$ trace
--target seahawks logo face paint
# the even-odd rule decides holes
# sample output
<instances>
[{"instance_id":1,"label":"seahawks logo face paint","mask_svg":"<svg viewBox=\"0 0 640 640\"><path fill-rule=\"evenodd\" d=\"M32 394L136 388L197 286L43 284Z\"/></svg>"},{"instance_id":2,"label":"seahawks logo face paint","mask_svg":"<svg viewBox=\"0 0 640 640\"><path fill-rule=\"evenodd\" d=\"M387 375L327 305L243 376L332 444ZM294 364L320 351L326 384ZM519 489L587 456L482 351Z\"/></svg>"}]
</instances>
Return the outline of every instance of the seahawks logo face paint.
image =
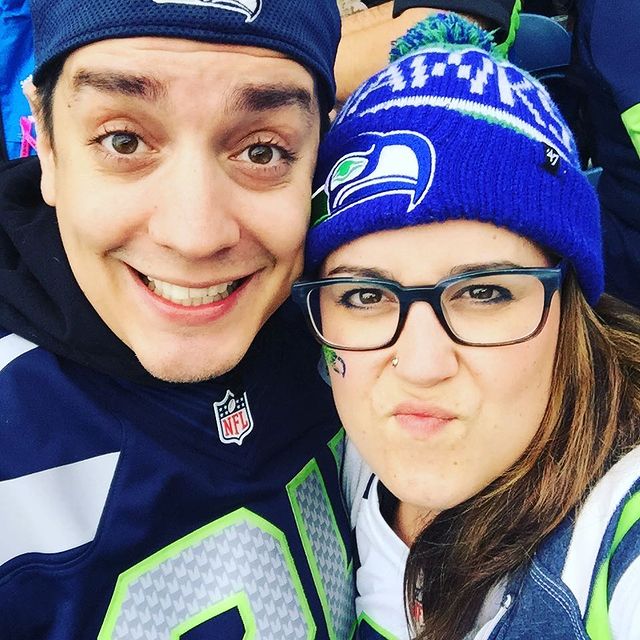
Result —
<instances>
[{"instance_id":1,"label":"seahawks logo face paint","mask_svg":"<svg viewBox=\"0 0 640 640\"><path fill-rule=\"evenodd\" d=\"M262 7L262 0L152 0L156 3L161 4L179 4L199 6L218 8L239 13L245 15L245 22L251 22L256 19L260 12Z\"/></svg>"},{"instance_id":2,"label":"seahawks logo face paint","mask_svg":"<svg viewBox=\"0 0 640 640\"><path fill-rule=\"evenodd\" d=\"M379 197L396 194L408 195L407 212L411 211L422 202L432 184L435 168L436 156L433 144L426 136L413 131L396 131L387 133L372 132L359 135L355 144L360 148L344 156L333 166L323 187L314 194L313 225L340 214L354 206Z\"/></svg>"},{"instance_id":3,"label":"seahawks logo face paint","mask_svg":"<svg viewBox=\"0 0 640 640\"><path fill-rule=\"evenodd\" d=\"M329 366L332 370L344 378L346 374L346 364L344 360L331 348L323 344L322 349L326 364L329 369Z\"/></svg>"}]
</instances>

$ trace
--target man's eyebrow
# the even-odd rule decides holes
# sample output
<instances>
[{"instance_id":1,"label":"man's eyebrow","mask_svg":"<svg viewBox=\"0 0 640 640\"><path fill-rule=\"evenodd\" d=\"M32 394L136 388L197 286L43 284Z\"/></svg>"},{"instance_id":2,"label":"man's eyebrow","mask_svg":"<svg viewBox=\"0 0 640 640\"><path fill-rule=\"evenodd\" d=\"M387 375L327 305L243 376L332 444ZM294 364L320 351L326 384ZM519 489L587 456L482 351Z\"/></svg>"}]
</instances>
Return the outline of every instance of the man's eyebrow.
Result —
<instances>
[{"instance_id":1,"label":"man's eyebrow","mask_svg":"<svg viewBox=\"0 0 640 640\"><path fill-rule=\"evenodd\" d=\"M258 112L274 110L287 106L294 105L311 114L313 110L314 99L311 93L305 88L281 84L271 84L269 85L247 85L234 90L228 103L231 109Z\"/></svg>"},{"instance_id":2,"label":"man's eyebrow","mask_svg":"<svg viewBox=\"0 0 640 640\"><path fill-rule=\"evenodd\" d=\"M153 77L145 75L139 75L114 71L96 71L81 69L74 75L72 82L74 91L77 92L86 87L102 92L139 98L149 101L154 101L166 97L167 93L166 86L159 80Z\"/></svg>"}]
</instances>

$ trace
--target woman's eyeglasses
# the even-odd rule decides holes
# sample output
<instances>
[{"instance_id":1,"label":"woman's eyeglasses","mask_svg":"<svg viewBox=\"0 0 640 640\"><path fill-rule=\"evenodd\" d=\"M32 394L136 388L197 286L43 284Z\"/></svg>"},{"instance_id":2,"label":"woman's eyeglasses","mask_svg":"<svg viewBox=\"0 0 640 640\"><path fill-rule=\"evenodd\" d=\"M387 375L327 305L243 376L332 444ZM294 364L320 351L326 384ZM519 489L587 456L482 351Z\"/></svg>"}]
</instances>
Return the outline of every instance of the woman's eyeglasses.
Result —
<instances>
[{"instance_id":1,"label":"woman's eyeglasses","mask_svg":"<svg viewBox=\"0 0 640 640\"><path fill-rule=\"evenodd\" d=\"M405 287L392 280L350 277L339 277L294 283L292 294L295 301L303 310L315 335L321 343L337 349L359 351L381 349L391 346L399 338L411 304L420 300L430 304L444 329L455 343L472 346L498 346L514 344L528 340L538 334L544 326L553 294L561 287L566 267L564 261L554 268L516 268L470 272L445 279L432 286Z\"/></svg>"}]
</instances>

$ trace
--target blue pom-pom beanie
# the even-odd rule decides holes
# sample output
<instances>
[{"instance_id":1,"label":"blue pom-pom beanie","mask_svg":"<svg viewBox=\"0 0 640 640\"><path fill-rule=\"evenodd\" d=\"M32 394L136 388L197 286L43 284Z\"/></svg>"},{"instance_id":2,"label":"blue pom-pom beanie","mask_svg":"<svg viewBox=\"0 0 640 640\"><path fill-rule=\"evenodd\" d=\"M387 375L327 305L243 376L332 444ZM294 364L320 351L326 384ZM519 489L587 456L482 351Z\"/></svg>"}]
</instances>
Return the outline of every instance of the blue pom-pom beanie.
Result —
<instances>
[{"instance_id":1,"label":"blue pom-pom beanie","mask_svg":"<svg viewBox=\"0 0 640 640\"><path fill-rule=\"evenodd\" d=\"M67 55L74 50L93 42L109 39L145 36L163 36L218 43L260 47L280 52L308 68L317 79L322 113L327 114L333 106L335 94L333 67L340 34L340 18L336 0L53 0L30 0L34 31L35 59L34 84L38 84L43 72L50 63Z\"/></svg>"},{"instance_id":2,"label":"blue pom-pom beanie","mask_svg":"<svg viewBox=\"0 0 640 640\"><path fill-rule=\"evenodd\" d=\"M594 305L603 291L604 279L599 207L595 192L582 172L574 139L558 109L539 82L500 56L482 30L454 14L429 18L395 44L394 53L401 57L364 83L352 94L321 144L315 180L311 227L306 245L306 274L314 275L327 255L346 243L373 232L456 219L482 220L512 230L571 263L587 300Z\"/></svg>"}]
</instances>

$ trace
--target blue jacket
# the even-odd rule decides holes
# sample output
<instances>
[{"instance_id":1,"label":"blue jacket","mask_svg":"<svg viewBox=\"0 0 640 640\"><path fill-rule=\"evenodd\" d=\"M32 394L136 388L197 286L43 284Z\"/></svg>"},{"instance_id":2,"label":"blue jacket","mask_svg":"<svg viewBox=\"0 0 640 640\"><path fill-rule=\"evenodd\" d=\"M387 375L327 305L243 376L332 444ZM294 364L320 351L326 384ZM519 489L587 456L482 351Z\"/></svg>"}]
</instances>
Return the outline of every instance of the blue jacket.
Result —
<instances>
[{"instance_id":1,"label":"blue jacket","mask_svg":"<svg viewBox=\"0 0 640 640\"><path fill-rule=\"evenodd\" d=\"M640 637L640 520L636 520L617 546L612 543L621 512L632 496L640 508L640 447L624 457L599 481L577 513L566 518L538 548L531 560L519 573L494 589L488 597L476 628L464 640L636 640ZM353 497L352 520L358 542L357 594L358 638L362 640L394 640L407 638L402 595L404 564L408 550L380 517L376 478L372 483L370 470L360 461L350 444L347 450L347 493ZM591 606L592 615L600 613L608 634L587 634L587 614ZM595 580L604 565L607 569L603 584L604 603L599 609L592 601Z\"/></svg>"}]
</instances>

